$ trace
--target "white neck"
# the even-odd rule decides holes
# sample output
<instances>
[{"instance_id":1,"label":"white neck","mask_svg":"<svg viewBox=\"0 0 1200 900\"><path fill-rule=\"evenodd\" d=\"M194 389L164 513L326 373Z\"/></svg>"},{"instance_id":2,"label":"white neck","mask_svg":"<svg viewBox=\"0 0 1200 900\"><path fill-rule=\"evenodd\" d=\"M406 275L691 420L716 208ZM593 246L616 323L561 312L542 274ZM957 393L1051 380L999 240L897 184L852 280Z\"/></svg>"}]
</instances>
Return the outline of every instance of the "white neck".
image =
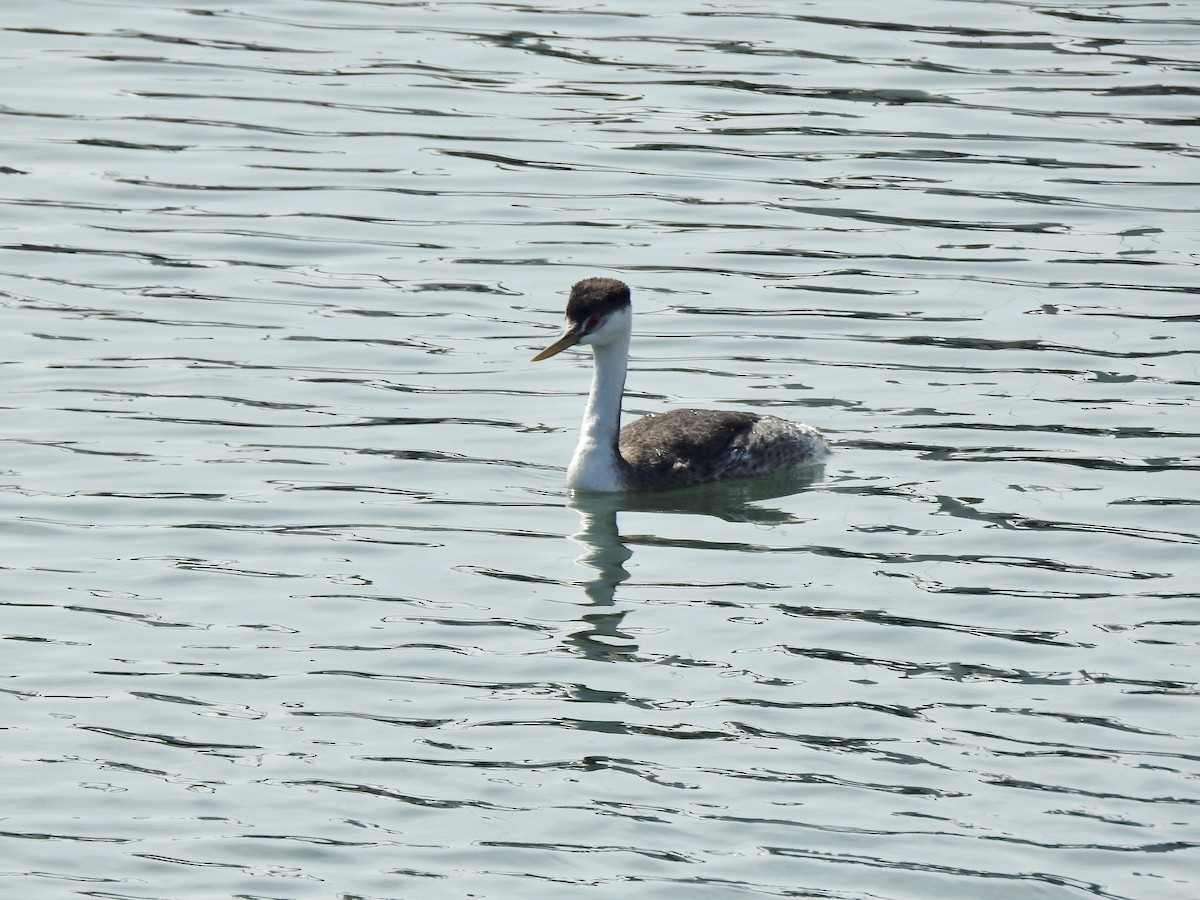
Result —
<instances>
[{"instance_id":1,"label":"white neck","mask_svg":"<svg viewBox=\"0 0 1200 900\"><path fill-rule=\"evenodd\" d=\"M601 492L624 490L621 474L621 461L617 449L623 391L627 368L630 339L627 332L610 341L593 345L594 359L593 381L585 412L578 444L568 470L567 486L575 490Z\"/></svg>"}]
</instances>

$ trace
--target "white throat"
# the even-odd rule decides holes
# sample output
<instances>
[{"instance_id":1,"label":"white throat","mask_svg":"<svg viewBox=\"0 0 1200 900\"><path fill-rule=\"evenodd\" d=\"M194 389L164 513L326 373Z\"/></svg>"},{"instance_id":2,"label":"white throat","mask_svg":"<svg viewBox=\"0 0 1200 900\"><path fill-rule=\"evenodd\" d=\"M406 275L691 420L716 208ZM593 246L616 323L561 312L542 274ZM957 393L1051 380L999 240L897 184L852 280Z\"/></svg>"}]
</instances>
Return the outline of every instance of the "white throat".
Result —
<instances>
[{"instance_id":1,"label":"white throat","mask_svg":"<svg viewBox=\"0 0 1200 900\"><path fill-rule=\"evenodd\" d=\"M610 341L593 344L594 366L592 386L585 410L579 441L567 472L567 486L574 490L593 492L611 492L626 489L621 474L621 462L617 449L623 392L627 369L630 335L628 329Z\"/></svg>"}]
</instances>

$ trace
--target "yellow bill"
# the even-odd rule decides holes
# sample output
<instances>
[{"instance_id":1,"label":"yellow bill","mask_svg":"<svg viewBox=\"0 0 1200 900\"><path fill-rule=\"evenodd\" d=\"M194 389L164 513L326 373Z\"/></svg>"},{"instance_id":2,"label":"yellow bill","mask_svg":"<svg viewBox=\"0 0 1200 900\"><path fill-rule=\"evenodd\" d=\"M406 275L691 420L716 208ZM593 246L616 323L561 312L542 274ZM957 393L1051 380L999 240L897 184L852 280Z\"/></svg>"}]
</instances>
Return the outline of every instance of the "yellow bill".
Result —
<instances>
[{"instance_id":1,"label":"yellow bill","mask_svg":"<svg viewBox=\"0 0 1200 900\"><path fill-rule=\"evenodd\" d=\"M559 353L565 349L578 343L583 335L581 329L568 328L557 340L532 358L534 362L546 359Z\"/></svg>"}]
</instances>

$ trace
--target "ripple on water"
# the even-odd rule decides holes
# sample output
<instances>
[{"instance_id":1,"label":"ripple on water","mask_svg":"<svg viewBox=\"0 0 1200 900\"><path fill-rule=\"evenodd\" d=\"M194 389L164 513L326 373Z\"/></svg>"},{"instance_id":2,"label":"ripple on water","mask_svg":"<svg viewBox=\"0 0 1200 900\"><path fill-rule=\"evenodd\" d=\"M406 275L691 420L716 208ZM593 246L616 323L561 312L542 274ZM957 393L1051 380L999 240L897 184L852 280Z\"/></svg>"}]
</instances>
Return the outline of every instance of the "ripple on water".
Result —
<instances>
[{"instance_id":1,"label":"ripple on water","mask_svg":"<svg viewBox=\"0 0 1200 900\"><path fill-rule=\"evenodd\" d=\"M30 897L65 882L98 896L233 894L676 895L1194 897L1195 658L1196 406L1195 43L1199 22L1189 5L1058 7L961 3L773 8L279 2L195 9L24 0L7 5L5 65L27 90L0 108L9 150L0 171L6 427L0 440L6 671L4 887ZM523 362L559 320L564 290L593 273L627 278L638 308L627 412L707 405L765 410L818 424L838 445L823 471L655 496L566 499L561 487L589 374L582 354L542 371Z\"/></svg>"}]
</instances>

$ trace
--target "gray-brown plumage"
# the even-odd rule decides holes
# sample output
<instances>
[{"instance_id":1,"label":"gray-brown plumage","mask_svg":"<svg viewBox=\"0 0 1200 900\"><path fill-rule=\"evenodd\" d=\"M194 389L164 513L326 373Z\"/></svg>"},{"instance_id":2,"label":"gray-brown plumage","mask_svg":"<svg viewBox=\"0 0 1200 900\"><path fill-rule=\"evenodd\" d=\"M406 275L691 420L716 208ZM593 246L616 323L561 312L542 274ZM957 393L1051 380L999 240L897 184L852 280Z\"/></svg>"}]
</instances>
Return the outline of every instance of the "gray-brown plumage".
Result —
<instances>
[{"instance_id":1,"label":"gray-brown plumage","mask_svg":"<svg viewBox=\"0 0 1200 900\"><path fill-rule=\"evenodd\" d=\"M567 486L580 491L650 490L682 487L727 478L761 475L818 463L829 453L828 443L816 428L780 418L743 412L687 409L652 415L619 427L631 329L630 289L617 279L591 278L578 282L572 289L566 312L566 330L558 340L533 358L537 362L580 342L593 346L595 370L579 442L568 471Z\"/></svg>"}]
</instances>

